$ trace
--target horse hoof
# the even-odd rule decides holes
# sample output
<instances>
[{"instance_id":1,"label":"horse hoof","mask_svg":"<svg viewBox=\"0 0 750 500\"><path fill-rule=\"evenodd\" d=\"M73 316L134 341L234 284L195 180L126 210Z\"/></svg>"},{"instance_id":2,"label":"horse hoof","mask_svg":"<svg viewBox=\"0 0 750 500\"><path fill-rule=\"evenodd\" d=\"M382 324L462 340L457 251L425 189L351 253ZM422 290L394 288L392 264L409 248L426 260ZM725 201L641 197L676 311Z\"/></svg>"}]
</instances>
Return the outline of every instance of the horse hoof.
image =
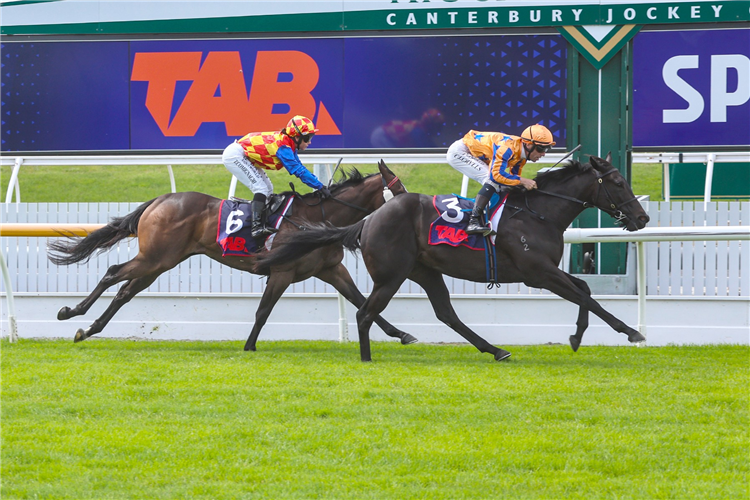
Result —
<instances>
[{"instance_id":1,"label":"horse hoof","mask_svg":"<svg viewBox=\"0 0 750 500\"><path fill-rule=\"evenodd\" d=\"M418 341L418 339L411 335L405 332L401 338L401 344L403 345L407 345L411 344L419 342Z\"/></svg>"},{"instance_id":2,"label":"horse hoof","mask_svg":"<svg viewBox=\"0 0 750 500\"><path fill-rule=\"evenodd\" d=\"M255 351L257 350L256 345L252 344L252 345L248 343L244 347L244 351Z\"/></svg>"},{"instance_id":3,"label":"horse hoof","mask_svg":"<svg viewBox=\"0 0 750 500\"><path fill-rule=\"evenodd\" d=\"M70 308L66 306L64 306L58 311L57 315L57 319L60 320L66 320L70 318Z\"/></svg>"},{"instance_id":4,"label":"horse hoof","mask_svg":"<svg viewBox=\"0 0 750 500\"><path fill-rule=\"evenodd\" d=\"M507 359L511 356L511 353L501 349L494 355L496 361L501 361Z\"/></svg>"},{"instance_id":5,"label":"horse hoof","mask_svg":"<svg viewBox=\"0 0 750 500\"><path fill-rule=\"evenodd\" d=\"M84 330L79 328L76 332L74 339L74 343L77 343L86 340L87 336Z\"/></svg>"},{"instance_id":6,"label":"horse hoof","mask_svg":"<svg viewBox=\"0 0 750 500\"><path fill-rule=\"evenodd\" d=\"M641 334L641 333L636 331L632 334L628 335L628 341L632 343L639 343L644 342L646 341L646 337Z\"/></svg>"},{"instance_id":7,"label":"horse hoof","mask_svg":"<svg viewBox=\"0 0 750 500\"><path fill-rule=\"evenodd\" d=\"M569 337L569 341L572 348L574 352L578 352L577 351L580 346L581 342L581 340L573 335Z\"/></svg>"}]
</instances>

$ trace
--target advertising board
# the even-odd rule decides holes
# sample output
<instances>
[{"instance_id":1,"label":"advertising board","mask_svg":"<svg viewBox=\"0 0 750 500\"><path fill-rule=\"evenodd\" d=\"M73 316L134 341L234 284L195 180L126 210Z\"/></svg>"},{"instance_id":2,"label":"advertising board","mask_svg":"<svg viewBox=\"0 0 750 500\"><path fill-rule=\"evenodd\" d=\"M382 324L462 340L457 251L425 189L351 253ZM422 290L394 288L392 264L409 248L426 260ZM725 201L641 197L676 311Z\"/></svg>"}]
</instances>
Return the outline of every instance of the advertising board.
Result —
<instances>
[{"instance_id":1,"label":"advertising board","mask_svg":"<svg viewBox=\"0 0 750 500\"><path fill-rule=\"evenodd\" d=\"M88 151L219 150L248 132L280 130L295 113L310 116L321 130L314 142L315 148L445 148L472 128L518 133L530 124L542 123L550 127L559 145L565 146L566 74L566 48L561 35L521 35L517 36L336 38L223 40L171 40L2 43L4 66L2 151Z\"/></svg>"},{"instance_id":2,"label":"advertising board","mask_svg":"<svg viewBox=\"0 0 750 500\"><path fill-rule=\"evenodd\" d=\"M592 26L609 27L626 24L638 25L734 22L750 20L750 1L746 0L489 0L317 0L313 1L289 0L277 1L255 0L58 0L28 1L10 0L0 3L0 33L5 35L56 34L118 35L144 33L176 34L181 33L290 33L379 31L508 28L535 28L553 26Z\"/></svg>"},{"instance_id":3,"label":"advertising board","mask_svg":"<svg viewBox=\"0 0 750 500\"><path fill-rule=\"evenodd\" d=\"M117 151L127 152L219 150L249 131L279 130L294 113L311 116L321 130L314 144L315 149L406 149L445 148L471 128L517 133L529 124L542 123L550 127L560 147L566 147L566 44L560 35L499 35L481 36L162 40L3 42L0 48L3 59L1 152L77 151L82 152ZM642 31L634 39L633 88L633 145L639 149L750 147L750 29Z\"/></svg>"},{"instance_id":4,"label":"advertising board","mask_svg":"<svg viewBox=\"0 0 750 500\"><path fill-rule=\"evenodd\" d=\"M647 148L679 147L690 148L750 146L750 29L641 32L634 39L633 85L634 89L633 137L635 146Z\"/></svg>"}]
</instances>

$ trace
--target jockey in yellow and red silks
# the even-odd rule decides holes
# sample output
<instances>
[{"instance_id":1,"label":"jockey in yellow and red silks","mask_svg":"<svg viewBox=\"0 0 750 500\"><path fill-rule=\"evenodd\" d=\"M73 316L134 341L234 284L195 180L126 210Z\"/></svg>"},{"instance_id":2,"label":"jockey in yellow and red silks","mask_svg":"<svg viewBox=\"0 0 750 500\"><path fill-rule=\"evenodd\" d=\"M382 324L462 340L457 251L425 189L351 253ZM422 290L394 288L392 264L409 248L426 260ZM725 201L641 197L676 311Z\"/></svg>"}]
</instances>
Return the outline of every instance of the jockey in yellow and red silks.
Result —
<instances>
[{"instance_id":1,"label":"jockey in yellow and red silks","mask_svg":"<svg viewBox=\"0 0 750 500\"><path fill-rule=\"evenodd\" d=\"M520 185L527 189L536 189L535 181L521 177L522 170L527 161L535 162L542 158L555 143L552 134L545 126L537 124L526 128L519 137L497 132L486 132L470 131L460 140L451 145L447 154L448 163L457 170L480 183L482 187L477 195L466 232L470 234L481 233L486 235L491 233L490 229L479 222L480 217L493 194L498 193L511 186Z\"/></svg>"},{"instance_id":2,"label":"jockey in yellow and red silks","mask_svg":"<svg viewBox=\"0 0 750 500\"><path fill-rule=\"evenodd\" d=\"M268 236L276 230L266 226L263 214L267 197L273 192L273 185L263 170L278 170L284 168L318 193L321 198L330 197L330 191L301 162L297 152L306 150L315 134L319 131L309 118L297 115L290 120L285 128L277 132L262 132L250 133L229 145L223 152L222 161L225 166L234 176L255 194L251 204L252 216L252 237Z\"/></svg>"}]
</instances>

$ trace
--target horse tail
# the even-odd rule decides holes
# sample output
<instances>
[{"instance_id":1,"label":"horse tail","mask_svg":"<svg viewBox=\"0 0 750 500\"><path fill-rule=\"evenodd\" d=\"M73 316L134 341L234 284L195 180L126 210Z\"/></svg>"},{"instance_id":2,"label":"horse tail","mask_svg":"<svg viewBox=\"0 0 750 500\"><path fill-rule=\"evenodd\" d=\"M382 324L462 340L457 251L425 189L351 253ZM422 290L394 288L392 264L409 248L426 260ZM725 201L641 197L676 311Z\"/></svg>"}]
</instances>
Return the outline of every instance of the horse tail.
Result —
<instances>
[{"instance_id":1,"label":"horse tail","mask_svg":"<svg viewBox=\"0 0 750 500\"><path fill-rule=\"evenodd\" d=\"M317 249L325 246L338 244L351 251L357 251L360 247L359 239L365 220L363 220L355 224L341 228L323 224L312 225L287 237L269 252L257 255L254 271L260 274L268 274L273 266L298 259Z\"/></svg>"},{"instance_id":2,"label":"horse tail","mask_svg":"<svg viewBox=\"0 0 750 500\"><path fill-rule=\"evenodd\" d=\"M102 253L110 249L120 241L132 235L137 236L138 223L145 210L155 202L156 198L139 206L136 210L125 216L112 218L108 224L84 237L70 237L62 241L55 241L49 245L48 257L51 262L57 265L68 265L88 262L95 252Z\"/></svg>"}]
</instances>

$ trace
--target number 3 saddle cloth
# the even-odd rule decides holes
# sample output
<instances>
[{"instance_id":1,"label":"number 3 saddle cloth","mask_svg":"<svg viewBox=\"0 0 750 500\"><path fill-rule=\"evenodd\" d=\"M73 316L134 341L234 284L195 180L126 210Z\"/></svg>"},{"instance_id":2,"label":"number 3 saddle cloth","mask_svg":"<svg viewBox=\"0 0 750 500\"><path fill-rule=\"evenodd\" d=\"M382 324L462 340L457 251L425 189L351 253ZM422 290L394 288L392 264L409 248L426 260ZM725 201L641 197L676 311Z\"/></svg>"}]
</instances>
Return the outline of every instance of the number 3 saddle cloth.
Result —
<instances>
[{"instance_id":1,"label":"number 3 saddle cloth","mask_svg":"<svg viewBox=\"0 0 750 500\"><path fill-rule=\"evenodd\" d=\"M453 246L464 246L474 250L485 251L484 237L480 234L467 234L465 230L474 204L474 200L454 195L437 195L433 197L433 205L438 215L431 225L428 241L430 245L447 244ZM492 229L496 231L508 195L504 192L502 200L498 194L493 195L487 211ZM495 237L491 236L491 240L494 246Z\"/></svg>"}]
</instances>

